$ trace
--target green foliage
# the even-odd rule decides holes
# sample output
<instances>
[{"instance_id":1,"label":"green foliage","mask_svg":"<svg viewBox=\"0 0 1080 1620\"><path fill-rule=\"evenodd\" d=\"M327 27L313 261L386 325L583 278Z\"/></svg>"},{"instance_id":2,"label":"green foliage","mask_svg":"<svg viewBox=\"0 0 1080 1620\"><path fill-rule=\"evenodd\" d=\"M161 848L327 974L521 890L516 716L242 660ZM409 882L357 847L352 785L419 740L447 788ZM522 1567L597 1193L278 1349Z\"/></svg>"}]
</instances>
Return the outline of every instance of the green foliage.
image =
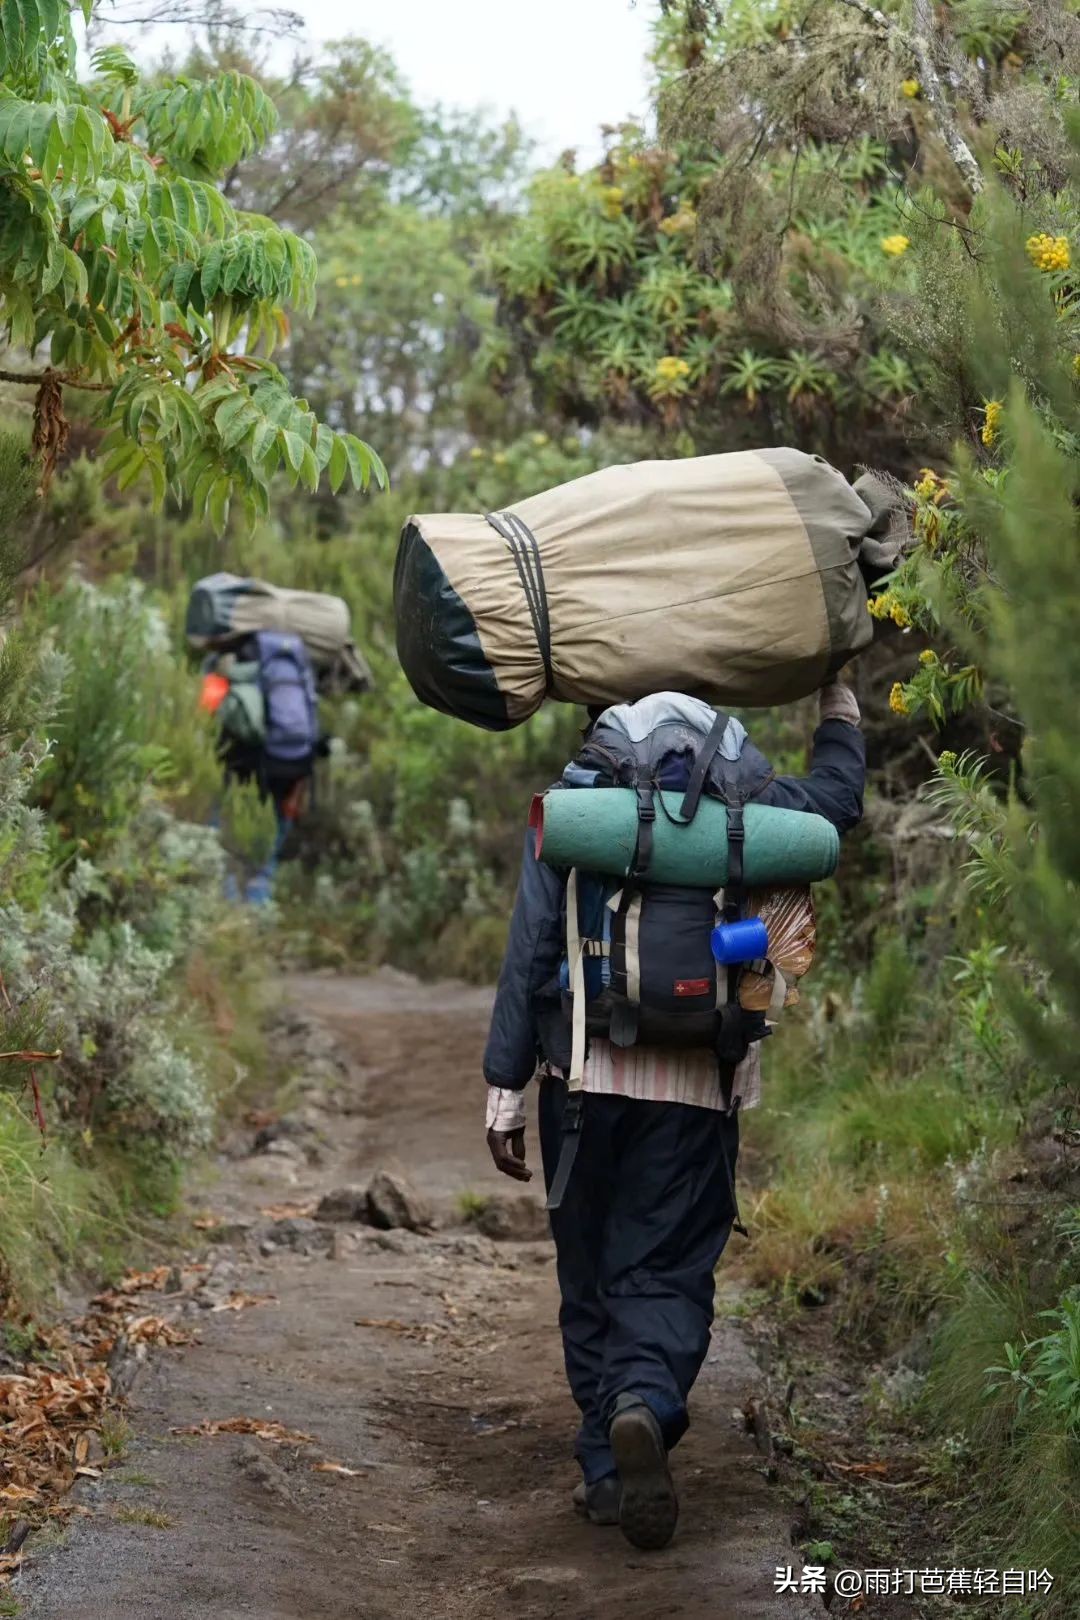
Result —
<instances>
[{"instance_id":1,"label":"green foliage","mask_svg":"<svg viewBox=\"0 0 1080 1620\"><path fill-rule=\"evenodd\" d=\"M233 69L206 79L177 78L174 82L141 92L132 100L131 113L145 125L148 147L153 151L168 149L173 166L193 178L213 180L255 152L274 133L279 119L273 102L256 80ZM108 82L115 77L126 88L138 79L131 64L115 46L95 57L95 65Z\"/></svg>"},{"instance_id":2,"label":"green foliage","mask_svg":"<svg viewBox=\"0 0 1080 1620\"><path fill-rule=\"evenodd\" d=\"M220 531L235 497L252 513L268 511L268 486L277 471L313 490L324 473L335 491L348 479L358 489L385 477L379 458L354 436L334 434L292 397L268 355L285 329L284 306L312 307L317 263L307 242L258 215L237 211L216 183L267 138L277 124L273 104L258 83L236 70L146 85L132 60L115 45L95 57L96 78L85 86L74 78L75 53L64 9L62 30L48 27L38 47L11 61L0 84L0 315L11 343L31 352L45 344L61 382L103 391L108 473L124 486L142 474L149 478L156 502L189 495ZM35 442L49 473L62 440L56 384L43 384ZM31 0L18 0L14 8L32 30L38 15Z\"/></svg>"},{"instance_id":3,"label":"green foliage","mask_svg":"<svg viewBox=\"0 0 1080 1620\"><path fill-rule=\"evenodd\" d=\"M25 1306L45 1303L60 1275L96 1265L113 1247L124 1226L121 1200L100 1174L100 1167L76 1145L54 1141L43 1151L37 1124L23 1113L11 1097L0 1095L0 1294L6 1300L14 1296Z\"/></svg>"}]
</instances>

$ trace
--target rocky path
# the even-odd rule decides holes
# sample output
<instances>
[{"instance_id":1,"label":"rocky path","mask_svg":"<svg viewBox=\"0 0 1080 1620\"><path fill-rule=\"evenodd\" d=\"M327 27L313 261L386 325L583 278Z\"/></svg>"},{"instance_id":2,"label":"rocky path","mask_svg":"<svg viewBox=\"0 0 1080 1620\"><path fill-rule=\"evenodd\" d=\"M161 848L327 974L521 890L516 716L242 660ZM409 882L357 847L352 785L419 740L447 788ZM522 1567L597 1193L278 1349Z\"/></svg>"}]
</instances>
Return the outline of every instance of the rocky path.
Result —
<instances>
[{"instance_id":1,"label":"rocky path","mask_svg":"<svg viewBox=\"0 0 1080 1620\"><path fill-rule=\"evenodd\" d=\"M562 1378L553 1259L535 1191L497 1182L482 1141L479 1068L488 997L454 985L425 989L385 972L368 979L294 978L287 995L308 1013L306 1079L283 1119L263 1127L260 1152L227 1158L203 1202L221 1218L201 1258L210 1270L174 1275L182 1291L153 1299L198 1340L145 1361L131 1390L127 1455L81 1498L87 1510L54 1545L33 1550L17 1589L26 1620L495 1620L499 1616L618 1620L787 1620L817 1612L815 1600L774 1595L774 1566L792 1563L789 1508L766 1480L762 1459L737 1419L761 1381L735 1322L720 1322L694 1404L694 1427L676 1456L683 1514L676 1542L662 1555L635 1554L617 1532L584 1525L571 1513L573 1409ZM375 1170L402 1169L431 1205L435 1230L389 1229L295 1213L344 1188L336 1213L349 1216ZM498 1199L484 1219L497 1241L461 1219L463 1206L484 1193ZM291 1436L283 1441L232 1432L174 1432L236 1421Z\"/></svg>"}]
</instances>

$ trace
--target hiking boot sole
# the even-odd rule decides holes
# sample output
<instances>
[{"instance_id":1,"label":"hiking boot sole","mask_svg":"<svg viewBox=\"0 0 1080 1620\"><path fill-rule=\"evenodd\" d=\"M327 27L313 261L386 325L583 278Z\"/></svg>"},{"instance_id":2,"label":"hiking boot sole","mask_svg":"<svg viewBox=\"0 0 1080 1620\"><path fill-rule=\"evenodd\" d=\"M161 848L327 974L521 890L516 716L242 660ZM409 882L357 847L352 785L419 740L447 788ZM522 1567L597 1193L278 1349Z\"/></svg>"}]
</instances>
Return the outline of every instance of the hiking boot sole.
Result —
<instances>
[{"instance_id":1,"label":"hiking boot sole","mask_svg":"<svg viewBox=\"0 0 1080 1620\"><path fill-rule=\"evenodd\" d=\"M668 1466L665 1448L655 1419L646 1407L637 1407L618 1413L611 1423L610 1441L622 1487L619 1522L624 1538L641 1550L658 1550L668 1545L674 1533L678 1517L678 1502Z\"/></svg>"}]
</instances>

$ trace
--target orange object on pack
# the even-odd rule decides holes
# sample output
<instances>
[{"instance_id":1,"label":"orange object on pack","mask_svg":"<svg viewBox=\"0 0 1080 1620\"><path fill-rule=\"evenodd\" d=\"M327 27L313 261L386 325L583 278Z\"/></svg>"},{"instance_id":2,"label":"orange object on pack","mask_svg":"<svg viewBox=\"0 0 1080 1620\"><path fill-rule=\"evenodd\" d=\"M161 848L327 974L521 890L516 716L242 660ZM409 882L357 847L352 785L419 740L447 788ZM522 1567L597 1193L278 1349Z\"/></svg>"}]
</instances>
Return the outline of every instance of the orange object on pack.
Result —
<instances>
[{"instance_id":1,"label":"orange object on pack","mask_svg":"<svg viewBox=\"0 0 1080 1620\"><path fill-rule=\"evenodd\" d=\"M200 708L212 714L216 712L229 690L229 681L220 674L211 672L206 674L203 678L199 701Z\"/></svg>"}]
</instances>

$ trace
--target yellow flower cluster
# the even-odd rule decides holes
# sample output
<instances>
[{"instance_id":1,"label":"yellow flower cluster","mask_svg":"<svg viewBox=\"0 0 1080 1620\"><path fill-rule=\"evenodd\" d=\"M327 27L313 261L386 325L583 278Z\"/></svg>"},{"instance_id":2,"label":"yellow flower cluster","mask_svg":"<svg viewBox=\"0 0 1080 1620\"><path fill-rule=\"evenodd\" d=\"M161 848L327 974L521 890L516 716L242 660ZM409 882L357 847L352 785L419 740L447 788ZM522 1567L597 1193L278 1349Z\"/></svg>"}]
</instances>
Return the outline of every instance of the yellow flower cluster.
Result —
<instances>
[{"instance_id":1,"label":"yellow flower cluster","mask_svg":"<svg viewBox=\"0 0 1080 1620\"><path fill-rule=\"evenodd\" d=\"M938 763L940 769L947 770L954 769L957 763L957 756L954 750L943 750L938 757Z\"/></svg>"},{"instance_id":2,"label":"yellow flower cluster","mask_svg":"<svg viewBox=\"0 0 1080 1620\"><path fill-rule=\"evenodd\" d=\"M531 436L531 441L535 447L543 447L547 445L549 441L549 437L546 433L540 432L534 432Z\"/></svg>"},{"instance_id":3,"label":"yellow flower cluster","mask_svg":"<svg viewBox=\"0 0 1080 1620\"><path fill-rule=\"evenodd\" d=\"M881 238L880 245L883 251L888 255L896 257L902 256L908 249L910 245L910 239L905 235L898 233Z\"/></svg>"},{"instance_id":4,"label":"yellow flower cluster","mask_svg":"<svg viewBox=\"0 0 1080 1620\"><path fill-rule=\"evenodd\" d=\"M1077 353L1073 358L1072 367L1074 374L1077 378L1080 378L1080 353Z\"/></svg>"},{"instance_id":5,"label":"yellow flower cluster","mask_svg":"<svg viewBox=\"0 0 1080 1620\"><path fill-rule=\"evenodd\" d=\"M658 380L668 383L684 379L689 376L691 368L688 362L680 357L668 355L658 360L655 367L655 374Z\"/></svg>"},{"instance_id":6,"label":"yellow flower cluster","mask_svg":"<svg viewBox=\"0 0 1080 1620\"><path fill-rule=\"evenodd\" d=\"M1068 238L1064 236L1053 237L1045 233L1038 233L1028 238L1025 245L1028 256L1037 269L1044 272L1065 271L1071 267L1071 252Z\"/></svg>"},{"instance_id":7,"label":"yellow flower cluster","mask_svg":"<svg viewBox=\"0 0 1080 1620\"><path fill-rule=\"evenodd\" d=\"M919 81L914 78L907 78L901 82L900 87L903 95L909 99L915 99L919 95L921 87Z\"/></svg>"},{"instance_id":8,"label":"yellow flower cluster","mask_svg":"<svg viewBox=\"0 0 1080 1620\"><path fill-rule=\"evenodd\" d=\"M693 232L696 228L697 220L696 211L691 207L685 205L680 207L676 213L667 217L660 222L659 228L661 232L672 237Z\"/></svg>"},{"instance_id":9,"label":"yellow flower cluster","mask_svg":"<svg viewBox=\"0 0 1080 1620\"><path fill-rule=\"evenodd\" d=\"M485 452L483 448L478 446L474 446L469 450L470 459L479 460L484 458Z\"/></svg>"},{"instance_id":10,"label":"yellow flower cluster","mask_svg":"<svg viewBox=\"0 0 1080 1620\"><path fill-rule=\"evenodd\" d=\"M930 468L921 468L919 481L914 486L915 495L923 499L932 499L939 503L948 492L948 487L944 480Z\"/></svg>"},{"instance_id":11,"label":"yellow flower cluster","mask_svg":"<svg viewBox=\"0 0 1080 1620\"><path fill-rule=\"evenodd\" d=\"M925 667L929 667L937 664L938 660L936 652L932 649L923 649L919 656L919 663Z\"/></svg>"},{"instance_id":12,"label":"yellow flower cluster","mask_svg":"<svg viewBox=\"0 0 1080 1620\"><path fill-rule=\"evenodd\" d=\"M625 193L622 187L613 185L604 187L601 193L606 213L612 218L618 217L621 212Z\"/></svg>"},{"instance_id":13,"label":"yellow flower cluster","mask_svg":"<svg viewBox=\"0 0 1080 1620\"><path fill-rule=\"evenodd\" d=\"M907 715L910 711L902 683L898 681L893 683L889 696L889 707L892 713L903 716Z\"/></svg>"},{"instance_id":14,"label":"yellow flower cluster","mask_svg":"<svg viewBox=\"0 0 1080 1620\"><path fill-rule=\"evenodd\" d=\"M999 435L1001 419L1003 414L1003 405L1001 401L993 399L986 402L984 409L984 420L980 435L983 446L992 447Z\"/></svg>"},{"instance_id":15,"label":"yellow flower cluster","mask_svg":"<svg viewBox=\"0 0 1080 1620\"><path fill-rule=\"evenodd\" d=\"M881 621L890 620L900 628L909 628L912 622L907 610L893 591L886 591L868 601L868 610L872 618Z\"/></svg>"},{"instance_id":16,"label":"yellow flower cluster","mask_svg":"<svg viewBox=\"0 0 1080 1620\"><path fill-rule=\"evenodd\" d=\"M339 275L334 278L335 284L338 288L344 288L350 286L357 286L362 284L363 278L362 274L357 273L350 276Z\"/></svg>"}]
</instances>

